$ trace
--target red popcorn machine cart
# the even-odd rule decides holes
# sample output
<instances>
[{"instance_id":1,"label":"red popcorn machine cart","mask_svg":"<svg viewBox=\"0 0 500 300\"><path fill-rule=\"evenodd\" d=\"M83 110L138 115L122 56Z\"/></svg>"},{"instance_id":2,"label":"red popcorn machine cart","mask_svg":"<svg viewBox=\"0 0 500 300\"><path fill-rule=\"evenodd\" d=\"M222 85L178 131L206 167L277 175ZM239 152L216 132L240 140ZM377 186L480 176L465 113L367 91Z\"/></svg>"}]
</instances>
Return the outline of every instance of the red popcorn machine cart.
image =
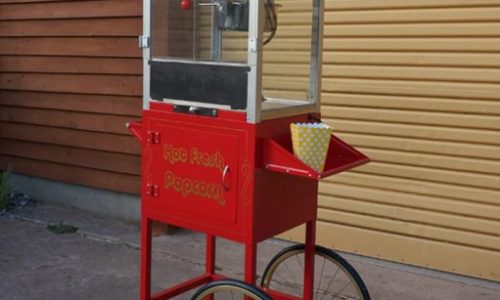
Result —
<instances>
[{"instance_id":1,"label":"red popcorn machine cart","mask_svg":"<svg viewBox=\"0 0 500 300\"><path fill-rule=\"evenodd\" d=\"M330 135L323 169L313 168L294 155L290 128L292 124L320 122L321 70L324 0L144 0L144 17L143 34L139 39L144 61L144 108L142 120L128 123L129 129L142 144L142 234L140 299L185 299L188 291L196 290L191 299L334 299L369 299L368 291L355 269L334 251L315 245L315 224L317 216L318 180L368 162L368 158L335 136ZM204 274L151 295L151 221L163 222L206 234L206 265ZM256 244L302 224L306 225L305 243L286 248L272 259L257 284L256 263ZM226 278L215 271L216 236L244 244L244 281ZM315 141L301 141L312 145Z\"/></svg>"}]
</instances>

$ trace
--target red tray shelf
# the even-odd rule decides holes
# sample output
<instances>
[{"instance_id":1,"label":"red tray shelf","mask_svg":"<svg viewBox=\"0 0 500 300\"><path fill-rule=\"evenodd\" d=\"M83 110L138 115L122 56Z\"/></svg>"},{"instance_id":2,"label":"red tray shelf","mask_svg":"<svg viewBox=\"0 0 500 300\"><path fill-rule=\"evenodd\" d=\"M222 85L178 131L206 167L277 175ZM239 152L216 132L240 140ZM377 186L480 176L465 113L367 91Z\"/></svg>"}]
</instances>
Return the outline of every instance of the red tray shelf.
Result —
<instances>
[{"instance_id":1,"label":"red tray shelf","mask_svg":"<svg viewBox=\"0 0 500 300\"><path fill-rule=\"evenodd\" d=\"M318 172L304 163L294 155L290 136L274 139L269 138L264 140L264 167L269 170L299 176L310 178L318 180L344 171L364 164L370 161L368 157L332 134L323 173Z\"/></svg>"}]
</instances>

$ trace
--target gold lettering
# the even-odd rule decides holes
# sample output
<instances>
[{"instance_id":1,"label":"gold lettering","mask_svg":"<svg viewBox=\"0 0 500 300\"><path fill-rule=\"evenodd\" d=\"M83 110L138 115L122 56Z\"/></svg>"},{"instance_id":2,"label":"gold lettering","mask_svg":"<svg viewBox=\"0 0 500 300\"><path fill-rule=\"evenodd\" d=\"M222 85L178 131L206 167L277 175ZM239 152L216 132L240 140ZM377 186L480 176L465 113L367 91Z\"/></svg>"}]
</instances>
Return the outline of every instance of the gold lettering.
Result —
<instances>
[{"instance_id":1,"label":"gold lettering","mask_svg":"<svg viewBox=\"0 0 500 300\"><path fill-rule=\"evenodd\" d=\"M183 183L182 195L185 197L190 194L192 193L191 186L192 188L192 185L191 180L187 179L185 179L184 178Z\"/></svg>"},{"instance_id":2,"label":"gold lettering","mask_svg":"<svg viewBox=\"0 0 500 300\"><path fill-rule=\"evenodd\" d=\"M188 154L187 150L182 147L176 147L170 144L165 144L164 147L164 159L168 161L170 164L174 165L178 162L182 162L183 163L187 162L188 158Z\"/></svg>"},{"instance_id":3,"label":"gold lettering","mask_svg":"<svg viewBox=\"0 0 500 300\"><path fill-rule=\"evenodd\" d=\"M164 176L164 187L167 189L172 189L176 192L179 193L184 197L191 195L209 199L214 200L218 204L222 206L226 205L226 199L224 198L224 194L222 185L218 184L209 183L201 181L176 176L173 172L167 171Z\"/></svg>"},{"instance_id":4,"label":"gold lettering","mask_svg":"<svg viewBox=\"0 0 500 300\"><path fill-rule=\"evenodd\" d=\"M209 168L214 168L222 171L224 168L224 159L221 153L218 151L212 154L203 152L193 146L190 151L190 157L189 162L194 165L197 165Z\"/></svg>"},{"instance_id":5,"label":"gold lettering","mask_svg":"<svg viewBox=\"0 0 500 300\"><path fill-rule=\"evenodd\" d=\"M172 172L168 171L165 174L165 186L167 189L172 187L175 176Z\"/></svg>"},{"instance_id":6,"label":"gold lettering","mask_svg":"<svg viewBox=\"0 0 500 300\"><path fill-rule=\"evenodd\" d=\"M212 195L212 199L216 200L217 201L219 205L223 206L227 203L225 203L225 199L223 195L223 190L222 186L218 185L214 185L210 186L210 190L211 188L210 194Z\"/></svg>"}]
</instances>

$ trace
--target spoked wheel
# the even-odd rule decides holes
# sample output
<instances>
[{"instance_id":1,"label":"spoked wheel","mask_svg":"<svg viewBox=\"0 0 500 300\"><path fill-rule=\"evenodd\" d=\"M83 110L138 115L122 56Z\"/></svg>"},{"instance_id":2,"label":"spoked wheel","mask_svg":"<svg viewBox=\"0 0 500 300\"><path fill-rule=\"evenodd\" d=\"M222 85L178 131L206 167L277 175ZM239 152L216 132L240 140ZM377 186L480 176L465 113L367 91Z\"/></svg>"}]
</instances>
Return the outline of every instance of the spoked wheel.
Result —
<instances>
[{"instance_id":1,"label":"spoked wheel","mask_svg":"<svg viewBox=\"0 0 500 300\"><path fill-rule=\"evenodd\" d=\"M360 276L348 262L336 253L331 250L320 246L315 246L314 286L314 299L317 300L370 300L370 296L366 287ZM286 248L276 255L271 261L264 272L261 285L264 290L267 288L301 298L303 293L304 260L305 246L300 244Z\"/></svg>"},{"instance_id":2,"label":"spoked wheel","mask_svg":"<svg viewBox=\"0 0 500 300\"><path fill-rule=\"evenodd\" d=\"M272 300L271 297L261 290L253 286L241 281L235 280L219 280L210 283L199 289L193 296L190 300L203 300L207 299L222 300L241 300L245 299L262 300Z\"/></svg>"}]
</instances>

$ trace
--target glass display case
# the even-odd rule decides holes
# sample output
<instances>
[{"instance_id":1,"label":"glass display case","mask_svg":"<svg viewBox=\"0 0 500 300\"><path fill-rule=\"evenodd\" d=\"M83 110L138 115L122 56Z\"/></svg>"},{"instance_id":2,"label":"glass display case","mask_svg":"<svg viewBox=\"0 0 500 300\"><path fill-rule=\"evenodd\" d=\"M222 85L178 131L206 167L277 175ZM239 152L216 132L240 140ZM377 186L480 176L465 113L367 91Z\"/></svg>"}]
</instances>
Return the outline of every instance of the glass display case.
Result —
<instances>
[{"instance_id":1,"label":"glass display case","mask_svg":"<svg viewBox=\"0 0 500 300\"><path fill-rule=\"evenodd\" d=\"M145 0L144 33L140 40L144 53L144 109L148 108L151 100L187 106L193 111L207 109L245 111L248 123L257 123L263 120L299 114L320 112L320 92L323 8L324 1L314 0L288 1L284 0Z\"/></svg>"}]
</instances>

